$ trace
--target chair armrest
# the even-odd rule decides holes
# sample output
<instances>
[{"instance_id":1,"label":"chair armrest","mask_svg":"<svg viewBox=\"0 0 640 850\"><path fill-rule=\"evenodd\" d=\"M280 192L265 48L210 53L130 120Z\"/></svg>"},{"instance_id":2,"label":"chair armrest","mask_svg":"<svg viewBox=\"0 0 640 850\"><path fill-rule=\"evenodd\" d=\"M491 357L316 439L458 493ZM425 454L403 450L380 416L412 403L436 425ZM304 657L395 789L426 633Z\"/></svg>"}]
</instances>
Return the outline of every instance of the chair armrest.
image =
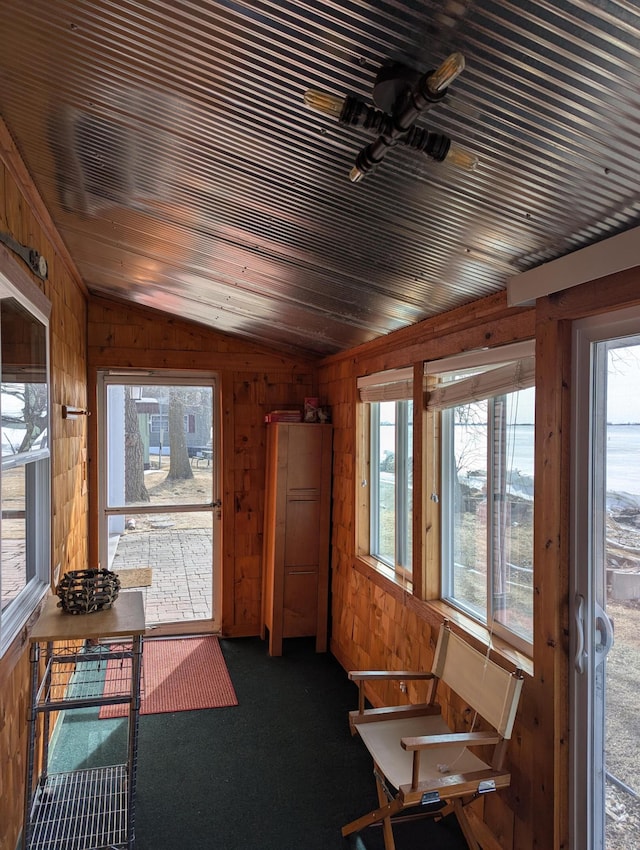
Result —
<instances>
[{"instance_id":1,"label":"chair armrest","mask_svg":"<svg viewBox=\"0 0 640 850\"><path fill-rule=\"evenodd\" d=\"M412 680L435 680L436 678L432 672L412 671L404 670L394 671L372 670L365 670L361 671L349 671L348 678L356 683L358 687L358 713L361 717L365 712L365 683L373 681ZM350 725L353 735L354 731L353 718L350 718Z\"/></svg>"},{"instance_id":2,"label":"chair armrest","mask_svg":"<svg viewBox=\"0 0 640 850\"><path fill-rule=\"evenodd\" d=\"M387 706L354 711L349 711L349 722L351 727L364 723L384 721L393 719L408 718L419 716L436 716L441 714L440 706L436 704L422 703L419 704L413 703L403 705Z\"/></svg>"},{"instance_id":3,"label":"chair armrest","mask_svg":"<svg viewBox=\"0 0 640 850\"><path fill-rule=\"evenodd\" d=\"M501 742L503 738L495 732L472 732L470 733L456 733L411 737L401 739L401 745L403 749L410 751L425 749L433 747L450 746L475 746L496 744Z\"/></svg>"},{"instance_id":4,"label":"chair armrest","mask_svg":"<svg viewBox=\"0 0 640 850\"><path fill-rule=\"evenodd\" d=\"M407 671L389 671L366 670L362 671L349 671L348 678L355 682L370 680L423 680L435 678L433 672Z\"/></svg>"}]
</instances>

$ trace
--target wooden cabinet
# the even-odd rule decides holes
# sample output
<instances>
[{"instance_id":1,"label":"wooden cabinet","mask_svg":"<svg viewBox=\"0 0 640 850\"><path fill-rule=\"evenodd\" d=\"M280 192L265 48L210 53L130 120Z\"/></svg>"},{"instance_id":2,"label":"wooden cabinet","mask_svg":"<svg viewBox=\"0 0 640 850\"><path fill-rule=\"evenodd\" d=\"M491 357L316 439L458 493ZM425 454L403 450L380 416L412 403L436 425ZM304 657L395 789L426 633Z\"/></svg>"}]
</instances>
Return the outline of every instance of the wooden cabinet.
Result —
<instances>
[{"instance_id":1,"label":"wooden cabinet","mask_svg":"<svg viewBox=\"0 0 640 850\"><path fill-rule=\"evenodd\" d=\"M267 426L267 456L263 550L262 638L268 630L270 655L281 655L283 638L316 635L316 651L327 651L328 613L332 435L332 426L306 423L272 423Z\"/></svg>"}]
</instances>

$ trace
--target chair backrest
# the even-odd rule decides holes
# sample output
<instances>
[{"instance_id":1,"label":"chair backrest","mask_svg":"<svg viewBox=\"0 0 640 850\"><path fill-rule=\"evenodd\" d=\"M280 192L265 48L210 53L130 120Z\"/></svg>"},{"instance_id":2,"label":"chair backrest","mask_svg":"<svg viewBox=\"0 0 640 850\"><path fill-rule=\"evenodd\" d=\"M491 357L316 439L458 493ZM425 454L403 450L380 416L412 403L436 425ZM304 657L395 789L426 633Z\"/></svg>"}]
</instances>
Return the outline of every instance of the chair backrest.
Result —
<instances>
[{"instance_id":1,"label":"chair backrest","mask_svg":"<svg viewBox=\"0 0 640 850\"><path fill-rule=\"evenodd\" d=\"M446 623L442 625L440 632L432 669L433 674L448 685L451 689L493 727L504 738L510 738L523 681L521 675L511 673L492 661L484 654L472 647L462 638L450 630Z\"/></svg>"}]
</instances>

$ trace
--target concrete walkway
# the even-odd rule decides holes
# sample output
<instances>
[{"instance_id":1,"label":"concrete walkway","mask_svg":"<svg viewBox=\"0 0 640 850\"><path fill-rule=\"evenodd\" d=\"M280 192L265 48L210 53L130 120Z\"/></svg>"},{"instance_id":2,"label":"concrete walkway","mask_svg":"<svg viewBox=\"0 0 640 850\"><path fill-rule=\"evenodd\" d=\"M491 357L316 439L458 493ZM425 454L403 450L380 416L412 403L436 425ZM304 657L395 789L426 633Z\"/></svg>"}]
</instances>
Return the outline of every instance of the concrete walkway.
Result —
<instances>
[{"instance_id":1,"label":"concrete walkway","mask_svg":"<svg viewBox=\"0 0 640 850\"><path fill-rule=\"evenodd\" d=\"M109 568L116 573L131 568L152 567L152 583L149 587L131 588L143 591L147 627L166 623L205 619L210 619L212 615L212 534L210 529L158 529L151 532L137 532L114 536L110 539L109 554Z\"/></svg>"}]
</instances>

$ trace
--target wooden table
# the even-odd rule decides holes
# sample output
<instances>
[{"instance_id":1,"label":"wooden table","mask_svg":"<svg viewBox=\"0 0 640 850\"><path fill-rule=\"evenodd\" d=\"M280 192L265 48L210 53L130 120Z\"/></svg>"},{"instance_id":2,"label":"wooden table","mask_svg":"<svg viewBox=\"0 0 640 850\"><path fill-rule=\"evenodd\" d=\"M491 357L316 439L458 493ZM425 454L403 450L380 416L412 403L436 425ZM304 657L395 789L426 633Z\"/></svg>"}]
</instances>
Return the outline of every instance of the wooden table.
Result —
<instances>
[{"instance_id":1,"label":"wooden table","mask_svg":"<svg viewBox=\"0 0 640 850\"><path fill-rule=\"evenodd\" d=\"M122 637L144 634L145 628L143 597L142 591L135 591L120 594L116 601L110 609L88 614L71 615L64 612L57 605L59 601L57 596L48 597L39 618L34 626L30 636L30 643L57 642Z\"/></svg>"}]
</instances>

